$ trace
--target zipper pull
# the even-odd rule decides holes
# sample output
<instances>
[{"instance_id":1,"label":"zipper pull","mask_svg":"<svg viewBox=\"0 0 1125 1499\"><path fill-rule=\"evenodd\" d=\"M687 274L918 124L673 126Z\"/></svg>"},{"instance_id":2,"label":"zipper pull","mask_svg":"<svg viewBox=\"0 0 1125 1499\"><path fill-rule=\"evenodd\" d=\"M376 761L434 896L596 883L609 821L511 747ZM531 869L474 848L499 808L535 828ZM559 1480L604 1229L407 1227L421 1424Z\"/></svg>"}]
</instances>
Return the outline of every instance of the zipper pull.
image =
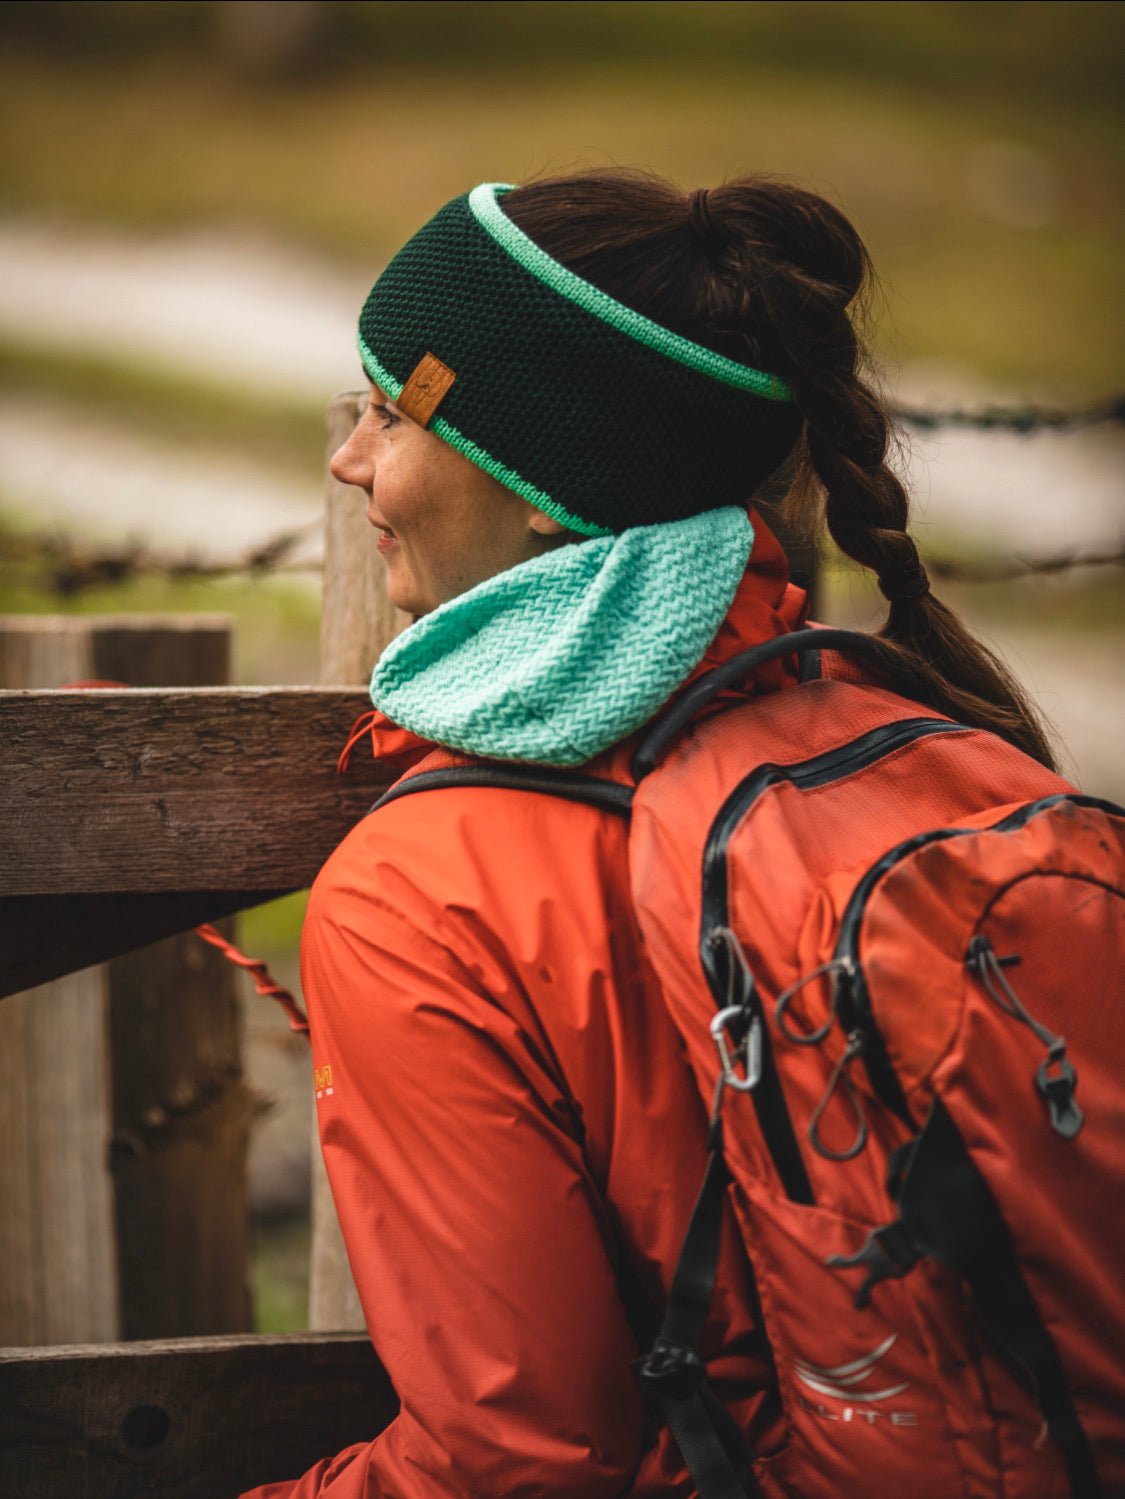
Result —
<instances>
[{"instance_id":1,"label":"zipper pull","mask_svg":"<svg viewBox=\"0 0 1125 1499\"><path fill-rule=\"evenodd\" d=\"M845 1048L834 1067L824 1094L813 1113L807 1128L808 1139L819 1154L832 1161L844 1161L853 1158L863 1150L868 1138L868 1126L860 1097L850 1075L850 1063L863 1050L865 1039L860 1030L855 1029L848 1033ZM844 1151L836 1151L823 1142L819 1134L819 1125L821 1118L842 1079L856 1122L856 1134L851 1144Z\"/></svg>"},{"instance_id":2,"label":"zipper pull","mask_svg":"<svg viewBox=\"0 0 1125 1499\"><path fill-rule=\"evenodd\" d=\"M1077 1073L1067 1056L1065 1038L1055 1035L1032 1017L1007 981L1003 968L1019 961L1018 955L998 956L989 937L980 933L971 940L965 960L967 968L980 979L990 997L1005 1013L1027 1025L1047 1049L1047 1056L1036 1071L1035 1084L1046 1105L1051 1125L1063 1138L1074 1139L1084 1124L1084 1113L1075 1100Z\"/></svg>"},{"instance_id":3,"label":"zipper pull","mask_svg":"<svg viewBox=\"0 0 1125 1499\"><path fill-rule=\"evenodd\" d=\"M849 987L855 971L855 964L850 956L845 955L833 958L805 974L779 996L775 1003L775 1020L779 1030L786 1039L797 1045L818 1044L827 1037L835 1021L841 994ZM788 1007L797 993L814 979L830 973L833 979L828 1015L822 1025L812 1031L804 1032L795 1029L788 1020Z\"/></svg>"}]
</instances>

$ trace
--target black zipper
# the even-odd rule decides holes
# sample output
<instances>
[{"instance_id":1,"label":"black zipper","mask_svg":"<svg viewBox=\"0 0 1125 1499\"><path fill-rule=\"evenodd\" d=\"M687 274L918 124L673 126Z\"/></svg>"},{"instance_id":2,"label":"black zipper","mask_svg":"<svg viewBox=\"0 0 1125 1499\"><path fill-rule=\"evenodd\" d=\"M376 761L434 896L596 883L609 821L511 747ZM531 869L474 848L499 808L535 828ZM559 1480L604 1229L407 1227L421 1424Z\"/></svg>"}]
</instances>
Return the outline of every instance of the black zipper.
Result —
<instances>
[{"instance_id":1,"label":"black zipper","mask_svg":"<svg viewBox=\"0 0 1125 1499\"><path fill-rule=\"evenodd\" d=\"M876 885L898 862L929 844L983 831L1010 832L1020 829L1035 816L1065 801L1125 817L1125 809L1101 798L1060 793L1023 805L994 824L981 827L950 827L932 830L910 837L884 854L863 876L853 892L842 916L835 957L845 963L838 992L838 1017L846 1032L857 1028L863 1036L862 1057L873 1089L882 1102L913 1127L913 1120L899 1079L891 1062L875 1020L859 954L860 930L867 904Z\"/></svg>"},{"instance_id":2,"label":"black zipper","mask_svg":"<svg viewBox=\"0 0 1125 1499\"><path fill-rule=\"evenodd\" d=\"M725 947L710 940L715 930L729 926L729 893L727 855L729 840L757 798L773 785L785 780L804 790L832 783L874 763L899 748L934 733L968 733L970 726L929 717L903 720L881 726L836 749L793 765L760 764L729 794L711 826L703 853L703 887L700 950L703 969L718 1009L726 1005L730 977L725 970ZM815 1200L774 1062L769 1030L756 993L750 1004L756 1008L762 1036L761 1078L750 1094L764 1139L789 1200L811 1205Z\"/></svg>"}]
</instances>

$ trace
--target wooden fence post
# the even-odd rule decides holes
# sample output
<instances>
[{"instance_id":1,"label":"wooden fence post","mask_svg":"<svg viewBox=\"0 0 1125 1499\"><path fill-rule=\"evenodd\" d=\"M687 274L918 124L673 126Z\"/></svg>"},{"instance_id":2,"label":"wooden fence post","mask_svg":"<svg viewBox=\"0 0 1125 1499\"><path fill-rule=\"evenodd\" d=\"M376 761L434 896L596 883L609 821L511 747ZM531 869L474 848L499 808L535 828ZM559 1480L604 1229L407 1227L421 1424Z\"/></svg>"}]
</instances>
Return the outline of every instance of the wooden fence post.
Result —
<instances>
[{"instance_id":1,"label":"wooden fence post","mask_svg":"<svg viewBox=\"0 0 1125 1499\"><path fill-rule=\"evenodd\" d=\"M410 620L392 605L386 593L384 566L377 553L374 534L366 518L363 492L352 486L342 485L328 472L326 483L325 539L320 647L322 685L367 685L375 663L383 648ZM346 391L336 396L329 405L327 416L327 459L347 440L368 403L367 391Z\"/></svg>"},{"instance_id":2,"label":"wooden fence post","mask_svg":"<svg viewBox=\"0 0 1125 1499\"><path fill-rule=\"evenodd\" d=\"M12 1346L244 1331L249 1327L247 1202L245 1164L250 1108L241 1076L234 979L221 957L187 934L0 1001L0 1256L0 1342ZM54 687L93 678L140 686L223 685L229 680L231 624L227 616L11 618L0 621L0 687Z\"/></svg>"},{"instance_id":3,"label":"wooden fence post","mask_svg":"<svg viewBox=\"0 0 1125 1499\"><path fill-rule=\"evenodd\" d=\"M112 1129L109 1063L107 969L98 966L0 1001L0 1264L0 1343L12 1345L111 1341L118 1335L119 1317L114 1204L106 1157ZM85 620L49 619L5 621L0 631L0 685L7 687L56 687L94 675Z\"/></svg>"},{"instance_id":4,"label":"wooden fence post","mask_svg":"<svg viewBox=\"0 0 1125 1499\"><path fill-rule=\"evenodd\" d=\"M362 491L342 484L327 474L321 642L321 681L325 684L366 684L381 650L410 620L392 605L386 594L385 574L366 515ZM352 1330L364 1328L363 1314L350 1272L317 1136L314 1102L312 1162L312 1234L310 1264L309 1326L315 1330ZM327 420L327 458L346 440L368 403L367 391L342 392L329 404Z\"/></svg>"}]
</instances>

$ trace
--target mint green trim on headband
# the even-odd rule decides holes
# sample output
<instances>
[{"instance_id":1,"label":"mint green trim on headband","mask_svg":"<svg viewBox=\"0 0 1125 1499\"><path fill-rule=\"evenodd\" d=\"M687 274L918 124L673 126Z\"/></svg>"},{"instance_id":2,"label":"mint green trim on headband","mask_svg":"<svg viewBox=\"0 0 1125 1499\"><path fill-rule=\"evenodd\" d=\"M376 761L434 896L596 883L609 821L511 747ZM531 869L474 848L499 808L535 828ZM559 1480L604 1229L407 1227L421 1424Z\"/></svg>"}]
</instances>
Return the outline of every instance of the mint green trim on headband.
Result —
<instances>
[{"instance_id":1,"label":"mint green trim on headband","mask_svg":"<svg viewBox=\"0 0 1125 1499\"><path fill-rule=\"evenodd\" d=\"M570 530L585 536L598 537L614 534L610 529L577 517L547 494L503 464L441 417L433 417L428 429L506 487ZM400 396L406 382L395 378L381 363L360 335L358 345L362 361L369 376L394 402Z\"/></svg>"},{"instance_id":2,"label":"mint green trim on headband","mask_svg":"<svg viewBox=\"0 0 1125 1499\"><path fill-rule=\"evenodd\" d=\"M506 216L498 201L498 194L513 190L510 184L487 183L479 185L468 194L469 206L477 222L521 266L562 296L641 343L694 370L768 400L787 402L793 400L788 386L778 376L762 372L728 358L671 331L630 308L562 265L533 241Z\"/></svg>"},{"instance_id":3,"label":"mint green trim on headband","mask_svg":"<svg viewBox=\"0 0 1125 1499\"><path fill-rule=\"evenodd\" d=\"M405 386L405 381L399 380L385 368L360 335L357 340L358 347L365 370L373 382L393 401L397 400Z\"/></svg>"}]
</instances>

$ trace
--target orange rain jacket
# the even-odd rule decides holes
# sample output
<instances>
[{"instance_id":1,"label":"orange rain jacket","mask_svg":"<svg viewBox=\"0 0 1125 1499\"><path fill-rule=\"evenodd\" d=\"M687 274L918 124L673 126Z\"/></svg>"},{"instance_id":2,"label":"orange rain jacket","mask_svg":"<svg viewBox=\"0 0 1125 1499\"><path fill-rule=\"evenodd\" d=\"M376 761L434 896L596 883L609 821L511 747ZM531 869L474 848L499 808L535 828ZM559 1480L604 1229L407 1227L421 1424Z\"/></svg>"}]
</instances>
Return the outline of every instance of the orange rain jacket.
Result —
<instances>
[{"instance_id":1,"label":"orange rain jacket","mask_svg":"<svg viewBox=\"0 0 1125 1499\"><path fill-rule=\"evenodd\" d=\"M525 791L453 787L403 798L363 820L330 858L313 888L302 943L302 971L316 1069L331 1068L331 1086L318 1087L319 1128L329 1176L370 1336L401 1398L401 1413L378 1438L323 1461L298 1481L253 1490L254 1499L421 1499L526 1496L686 1496L695 1492L672 1439L646 1412L629 1366L656 1331L706 1158L706 1112L640 943L630 897L625 819L603 810ZM736 1229L730 1220L704 1347L716 1389L767 1460L784 1438ZM697 673L804 621L804 594L789 583L781 549L755 515L757 540L737 597ZM628 780L627 741L586 768Z\"/></svg>"}]
</instances>

